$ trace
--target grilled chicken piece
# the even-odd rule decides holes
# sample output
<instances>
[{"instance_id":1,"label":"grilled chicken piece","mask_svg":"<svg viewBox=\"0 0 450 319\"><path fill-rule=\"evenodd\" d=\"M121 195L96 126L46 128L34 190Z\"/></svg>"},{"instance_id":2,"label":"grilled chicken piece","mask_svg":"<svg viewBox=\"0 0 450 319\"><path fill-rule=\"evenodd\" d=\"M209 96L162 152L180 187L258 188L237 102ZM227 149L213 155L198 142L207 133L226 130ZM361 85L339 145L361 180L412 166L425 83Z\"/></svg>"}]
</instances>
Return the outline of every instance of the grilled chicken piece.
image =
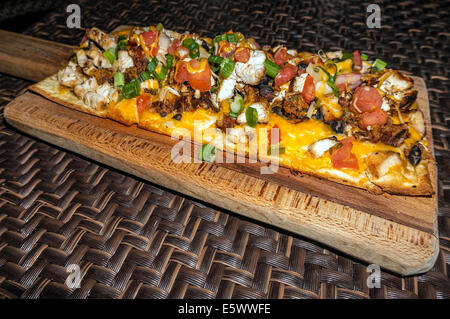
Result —
<instances>
[{"instance_id":1,"label":"grilled chicken piece","mask_svg":"<svg viewBox=\"0 0 450 319\"><path fill-rule=\"evenodd\" d=\"M250 105L248 106L256 109L258 116L258 122L261 123L267 123L269 120L269 112L266 106L263 102L257 102ZM243 124L247 122L246 119L246 107L242 113L237 117L237 121L239 124Z\"/></svg>"},{"instance_id":2,"label":"grilled chicken piece","mask_svg":"<svg viewBox=\"0 0 450 319\"><path fill-rule=\"evenodd\" d=\"M296 76L293 86L293 91L301 94L303 91L304 86L306 78L307 78L308 74L309 73L304 73L297 77Z\"/></svg>"},{"instance_id":3,"label":"grilled chicken piece","mask_svg":"<svg viewBox=\"0 0 450 319\"><path fill-rule=\"evenodd\" d=\"M107 68L111 68L112 66L110 62L109 61L96 46L92 46L86 51L86 55L91 59L93 64L97 67Z\"/></svg>"},{"instance_id":4,"label":"grilled chicken piece","mask_svg":"<svg viewBox=\"0 0 450 319\"><path fill-rule=\"evenodd\" d=\"M254 85L258 85L265 76L265 69L264 62L266 58L264 51L260 50L251 50L250 55L250 59L246 63L238 62L236 63L235 68L236 75L238 79L246 84Z\"/></svg>"},{"instance_id":5,"label":"grilled chicken piece","mask_svg":"<svg viewBox=\"0 0 450 319\"><path fill-rule=\"evenodd\" d=\"M246 136L244 128L240 127L236 128L230 128L226 129L226 140L234 144L242 144L247 142L247 136Z\"/></svg>"},{"instance_id":6,"label":"grilled chicken piece","mask_svg":"<svg viewBox=\"0 0 450 319\"><path fill-rule=\"evenodd\" d=\"M325 54L327 58L331 60L334 59L341 59L343 55L343 52L339 50L339 51L326 52Z\"/></svg>"},{"instance_id":7,"label":"grilled chicken piece","mask_svg":"<svg viewBox=\"0 0 450 319\"><path fill-rule=\"evenodd\" d=\"M85 78L85 77L81 71L81 70L74 62L70 61L67 66L63 69L59 70L58 74L57 75L58 81L63 85L69 87L73 87L84 82Z\"/></svg>"},{"instance_id":8,"label":"grilled chicken piece","mask_svg":"<svg viewBox=\"0 0 450 319\"><path fill-rule=\"evenodd\" d=\"M88 60L88 58L85 51L82 49L81 49L76 52L77 62L80 67L84 67Z\"/></svg>"},{"instance_id":9,"label":"grilled chicken piece","mask_svg":"<svg viewBox=\"0 0 450 319\"><path fill-rule=\"evenodd\" d=\"M220 102L226 99L233 97L234 93L234 89L236 85L236 78L233 72L233 74L228 77L228 78L223 80L218 91L217 96L217 101Z\"/></svg>"},{"instance_id":10,"label":"grilled chicken piece","mask_svg":"<svg viewBox=\"0 0 450 319\"><path fill-rule=\"evenodd\" d=\"M413 87L414 83L414 82L411 78L406 75L403 74L396 70L395 70L391 72L391 73L383 82L379 88L383 91L383 92L392 94L394 93L403 92L407 91Z\"/></svg>"},{"instance_id":11,"label":"grilled chicken piece","mask_svg":"<svg viewBox=\"0 0 450 319\"><path fill-rule=\"evenodd\" d=\"M119 70L120 72L124 72L126 69L134 66L134 64L133 60L130 56L127 50L119 50L118 53L118 64Z\"/></svg>"},{"instance_id":12,"label":"grilled chicken piece","mask_svg":"<svg viewBox=\"0 0 450 319\"><path fill-rule=\"evenodd\" d=\"M99 29L95 27L92 28L87 30L87 36L90 40L94 41L98 44L105 50L107 50L111 48L115 48L117 44L116 43L114 37L105 33Z\"/></svg>"},{"instance_id":13,"label":"grilled chicken piece","mask_svg":"<svg viewBox=\"0 0 450 319\"><path fill-rule=\"evenodd\" d=\"M82 99L85 94L90 91L95 91L98 87L97 81L96 81L95 77L92 77L88 79L81 84L77 85L74 87L74 91L75 95Z\"/></svg>"},{"instance_id":14,"label":"grilled chicken piece","mask_svg":"<svg viewBox=\"0 0 450 319\"><path fill-rule=\"evenodd\" d=\"M413 89L414 83L413 79L408 76L403 74L396 70L390 71L390 75L379 85L379 89L386 93L388 96L388 100L390 100L390 105L394 104L398 104L399 108L403 110L408 110L413 103L416 99L417 95L417 91Z\"/></svg>"},{"instance_id":15,"label":"grilled chicken piece","mask_svg":"<svg viewBox=\"0 0 450 319\"><path fill-rule=\"evenodd\" d=\"M375 153L370 154L367 160L369 171L375 178L380 178L388 173L389 169L397 165L403 165L403 161L398 153L391 151L380 151Z\"/></svg>"},{"instance_id":16,"label":"grilled chicken piece","mask_svg":"<svg viewBox=\"0 0 450 319\"><path fill-rule=\"evenodd\" d=\"M82 69L84 74L85 74L90 77L94 76L98 69L96 67L93 63L92 60L87 60L84 67Z\"/></svg>"},{"instance_id":17,"label":"grilled chicken piece","mask_svg":"<svg viewBox=\"0 0 450 319\"><path fill-rule=\"evenodd\" d=\"M110 101L116 102L118 99L118 90L113 88L109 83L105 83L99 86L98 85L95 76L87 80L83 83L75 86L74 91L77 96L86 104L92 108L97 109L101 109L105 107Z\"/></svg>"},{"instance_id":18,"label":"grilled chicken piece","mask_svg":"<svg viewBox=\"0 0 450 319\"><path fill-rule=\"evenodd\" d=\"M403 119L407 122L422 136L425 134L425 126L423 114L420 110L416 110L411 112L403 114Z\"/></svg>"},{"instance_id":19,"label":"grilled chicken piece","mask_svg":"<svg viewBox=\"0 0 450 319\"><path fill-rule=\"evenodd\" d=\"M315 158L319 158L323 156L328 150L337 144L338 144L337 138L334 135L333 137L325 138L317 141L313 143L308 146L308 150L312 157Z\"/></svg>"}]
</instances>

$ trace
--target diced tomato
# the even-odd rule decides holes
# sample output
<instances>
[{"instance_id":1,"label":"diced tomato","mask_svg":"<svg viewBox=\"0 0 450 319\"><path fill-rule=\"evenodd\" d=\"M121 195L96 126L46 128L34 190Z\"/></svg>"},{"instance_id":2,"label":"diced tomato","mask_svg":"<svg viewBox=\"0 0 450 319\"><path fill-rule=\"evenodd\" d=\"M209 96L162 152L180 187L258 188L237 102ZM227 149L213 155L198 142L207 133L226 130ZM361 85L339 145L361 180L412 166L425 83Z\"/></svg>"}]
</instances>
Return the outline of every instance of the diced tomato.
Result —
<instances>
[{"instance_id":1,"label":"diced tomato","mask_svg":"<svg viewBox=\"0 0 450 319\"><path fill-rule=\"evenodd\" d=\"M168 53L172 55L175 55L176 53L177 48L180 46L181 42L181 40L177 39L175 39L171 44L168 49Z\"/></svg>"},{"instance_id":2,"label":"diced tomato","mask_svg":"<svg viewBox=\"0 0 450 319\"><path fill-rule=\"evenodd\" d=\"M187 64L187 69L190 75L188 76L190 85L193 89L197 89L201 91L207 91L211 89L211 70L207 59L203 58L204 59L194 59L190 61L188 66Z\"/></svg>"},{"instance_id":3,"label":"diced tomato","mask_svg":"<svg viewBox=\"0 0 450 319\"><path fill-rule=\"evenodd\" d=\"M375 111L371 112L366 112L360 115L359 126L364 129L365 129L369 126L377 125L381 125L385 124L389 116L389 114L383 110L381 109L376 109Z\"/></svg>"},{"instance_id":4,"label":"diced tomato","mask_svg":"<svg viewBox=\"0 0 450 319\"><path fill-rule=\"evenodd\" d=\"M235 60L236 62L240 62L245 63L249 61L250 57L250 52L249 48L243 47L238 47L234 54Z\"/></svg>"},{"instance_id":5,"label":"diced tomato","mask_svg":"<svg viewBox=\"0 0 450 319\"><path fill-rule=\"evenodd\" d=\"M355 64L356 65L361 67L362 65L362 60L360 54L358 50L357 50L353 52L353 60Z\"/></svg>"},{"instance_id":6,"label":"diced tomato","mask_svg":"<svg viewBox=\"0 0 450 319\"><path fill-rule=\"evenodd\" d=\"M157 45L153 48L151 53L153 57L157 55L159 50L159 44L155 44Z\"/></svg>"},{"instance_id":7,"label":"diced tomato","mask_svg":"<svg viewBox=\"0 0 450 319\"><path fill-rule=\"evenodd\" d=\"M351 110L358 113L371 112L377 109L380 109L382 104L382 97L376 88L365 86L367 87L358 87L353 95L353 99L351 105Z\"/></svg>"},{"instance_id":8,"label":"diced tomato","mask_svg":"<svg viewBox=\"0 0 450 319\"><path fill-rule=\"evenodd\" d=\"M177 83L181 83L185 82L189 80L189 74L187 70L187 62L183 61L179 61L178 63L177 61L175 72L174 79Z\"/></svg>"},{"instance_id":9,"label":"diced tomato","mask_svg":"<svg viewBox=\"0 0 450 319\"><path fill-rule=\"evenodd\" d=\"M319 56L312 56L310 57L305 59L303 62L307 64L311 64L309 63L315 64L324 65L323 61L321 60Z\"/></svg>"},{"instance_id":10,"label":"diced tomato","mask_svg":"<svg viewBox=\"0 0 450 319\"><path fill-rule=\"evenodd\" d=\"M284 66L284 67L280 69L276 77L275 78L275 86L279 87L280 86L288 82L294 78L297 72L297 67L289 63Z\"/></svg>"},{"instance_id":11,"label":"diced tomato","mask_svg":"<svg viewBox=\"0 0 450 319\"><path fill-rule=\"evenodd\" d=\"M303 100L304 98L305 102L309 104L310 103L315 99L315 88L314 79L311 77L313 76L308 75L305 80L302 92Z\"/></svg>"},{"instance_id":12,"label":"diced tomato","mask_svg":"<svg viewBox=\"0 0 450 319\"><path fill-rule=\"evenodd\" d=\"M149 47L156 41L157 37L157 31L149 31L141 34L142 37L144 41L146 46Z\"/></svg>"},{"instance_id":13,"label":"diced tomato","mask_svg":"<svg viewBox=\"0 0 450 319\"><path fill-rule=\"evenodd\" d=\"M287 49L284 47L280 47L277 51L274 56L274 62L278 65L282 66L288 59Z\"/></svg>"},{"instance_id":14,"label":"diced tomato","mask_svg":"<svg viewBox=\"0 0 450 319\"><path fill-rule=\"evenodd\" d=\"M282 141L281 134L279 127L275 124L268 132L268 142L269 146L272 145L272 144L272 132L275 140L275 142L273 145L277 145L278 144Z\"/></svg>"},{"instance_id":15,"label":"diced tomato","mask_svg":"<svg viewBox=\"0 0 450 319\"><path fill-rule=\"evenodd\" d=\"M225 58L228 58L232 56L236 48L235 44L231 43L227 41L220 41L219 43L218 56Z\"/></svg>"},{"instance_id":16,"label":"diced tomato","mask_svg":"<svg viewBox=\"0 0 450 319\"><path fill-rule=\"evenodd\" d=\"M333 167L340 169L347 168L357 170L359 169L358 162L356 156L351 152L353 145L354 137L348 137L341 140L340 142L342 146L332 151L331 159Z\"/></svg>"},{"instance_id":17,"label":"diced tomato","mask_svg":"<svg viewBox=\"0 0 450 319\"><path fill-rule=\"evenodd\" d=\"M149 94L142 94L138 96L136 102L138 114L140 117L144 111L145 110L146 110L151 103L152 99L151 95Z\"/></svg>"},{"instance_id":18,"label":"diced tomato","mask_svg":"<svg viewBox=\"0 0 450 319\"><path fill-rule=\"evenodd\" d=\"M201 91L206 91L210 90L211 86L211 71L207 59L194 59L188 62L184 61L177 62L176 67L175 77L174 78L177 83L182 83L188 81L190 85L193 89L197 89Z\"/></svg>"}]
</instances>

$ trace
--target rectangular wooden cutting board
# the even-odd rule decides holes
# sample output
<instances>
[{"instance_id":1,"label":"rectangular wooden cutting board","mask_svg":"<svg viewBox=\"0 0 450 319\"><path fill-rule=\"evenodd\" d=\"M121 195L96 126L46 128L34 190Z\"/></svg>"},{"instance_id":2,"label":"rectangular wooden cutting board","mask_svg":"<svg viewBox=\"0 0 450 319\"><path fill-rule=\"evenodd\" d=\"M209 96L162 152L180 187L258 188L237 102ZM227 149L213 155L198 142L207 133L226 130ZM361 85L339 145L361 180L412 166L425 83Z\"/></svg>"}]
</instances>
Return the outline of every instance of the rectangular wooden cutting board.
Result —
<instances>
[{"instance_id":1,"label":"rectangular wooden cutting board","mask_svg":"<svg viewBox=\"0 0 450 319\"><path fill-rule=\"evenodd\" d=\"M366 191L305 175L292 175L288 169L280 168L276 174L260 175L260 164L215 164L201 163L175 164L171 159L171 149L176 142L169 137L82 113L59 105L31 92L27 92L10 103L5 109L5 120L17 129L46 141L155 183L265 223L276 226L312 239L368 262L405 275L423 272L431 268L437 258L439 246L437 230L437 195L427 198L371 194ZM0 48L0 72L37 81L56 72L66 62L74 47L1 30L0 39L9 45ZM427 136L432 148L432 139L427 91L422 78L414 78L418 96L418 103L424 114L427 127ZM437 191L435 166L431 176L435 191ZM121 25L116 31L130 27Z\"/></svg>"},{"instance_id":2,"label":"rectangular wooden cutting board","mask_svg":"<svg viewBox=\"0 0 450 319\"><path fill-rule=\"evenodd\" d=\"M240 164L174 163L171 158L171 150L176 141L166 136L140 129L135 126L128 127L116 122L76 111L57 104L31 92L27 92L5 107L5 117L8 123L22 131L46 141L163 186L257 220L310 238L370 263L377 264L389 270L405 275L423 272L431 268L437 257L439 246L437 232L437 197L412 197L388 195L373 195L366 191L305 175L294 175L284 168L280 168L276 174L262 176L259 172L260 164ZM424 113L428 128L427 135L432 145L427 93L423 79L414 78L418 96L418 103ZM432 179L436 190L436 171L432 171Z\"/></svg>"}]
</instances>

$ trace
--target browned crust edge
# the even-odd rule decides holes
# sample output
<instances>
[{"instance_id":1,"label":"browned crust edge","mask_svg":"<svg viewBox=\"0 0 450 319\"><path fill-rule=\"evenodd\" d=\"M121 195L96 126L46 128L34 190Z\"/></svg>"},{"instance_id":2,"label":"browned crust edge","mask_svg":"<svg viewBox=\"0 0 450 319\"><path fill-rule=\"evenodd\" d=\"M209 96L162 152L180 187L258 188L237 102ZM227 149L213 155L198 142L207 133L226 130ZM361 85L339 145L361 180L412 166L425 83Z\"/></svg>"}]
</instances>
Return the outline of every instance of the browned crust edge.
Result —
<instances>
[{"instance_id":1,"label":"browned crust edge","mask_svg":"<svg viewBox=\"0 0 450 319\"><path fill-rule=\"evenodd\" d=\"M419 180L418 187L405 187L400 183L395 183L379 185L373 182L369 182L363 185L360 185L333 175L329 173L325 174L323 173L301 172L318 178L323 178L341 184L366 190L372 194L379 195L384 192L395 195L416 196L432 196L435 192L432 185L430 177L430 171L435 168L432 166L435 165L434 161L428 161L427 172L419 176ZM84 108L75 104L68 102L54 94L48 92L39 87L39 82L30 86L29 89L39 94L52 101L67 107L84 113L88 113L103 118L108 118L116 121L124 125L129 126L136 123L128 120L121 116L119 112L115 112L111 113L106 111L102 112L95 111L88 107ZM148 126L139 124L138 127L160 134L168 135L157 131ZM291 169L289 166L281 165L282 166Z\"/></svg>"}]
</instances>

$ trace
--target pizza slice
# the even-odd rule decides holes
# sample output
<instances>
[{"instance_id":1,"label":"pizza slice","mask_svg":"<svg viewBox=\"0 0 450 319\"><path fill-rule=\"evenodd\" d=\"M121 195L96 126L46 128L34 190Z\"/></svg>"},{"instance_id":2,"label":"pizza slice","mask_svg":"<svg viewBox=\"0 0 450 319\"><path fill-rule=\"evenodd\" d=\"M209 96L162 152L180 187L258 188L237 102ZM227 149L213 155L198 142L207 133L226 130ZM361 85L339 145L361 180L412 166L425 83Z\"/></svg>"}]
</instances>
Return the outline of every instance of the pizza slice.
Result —
<instances>
[{"instance_id":1,"label":"pizza slice","mask_svg":"<svg viewBox=\"0 0 450 319\"><path fill-rule=\"evenodd\" d=\"M263 162L276 160L281 166L373 192L420 196L428 196L434 193L430 177L434 163L427 139L424 117L417 103L417 94L413 79L399 71L387 68L386 63L379 59L372 59L356 50L352 53L334 52L299 52L282 46L262 47L253 39L232 31L210 38L205 38L193 33L178 33L159 26L138 27L110 34L105 33L96 28L90 28L67 66L56 75L34 85L32 89L64 105L86 112L167 135L188 136L204 146L199 157L212 160L215 148L249 156L255 154Z\"/></svg>"}]
</instances>

